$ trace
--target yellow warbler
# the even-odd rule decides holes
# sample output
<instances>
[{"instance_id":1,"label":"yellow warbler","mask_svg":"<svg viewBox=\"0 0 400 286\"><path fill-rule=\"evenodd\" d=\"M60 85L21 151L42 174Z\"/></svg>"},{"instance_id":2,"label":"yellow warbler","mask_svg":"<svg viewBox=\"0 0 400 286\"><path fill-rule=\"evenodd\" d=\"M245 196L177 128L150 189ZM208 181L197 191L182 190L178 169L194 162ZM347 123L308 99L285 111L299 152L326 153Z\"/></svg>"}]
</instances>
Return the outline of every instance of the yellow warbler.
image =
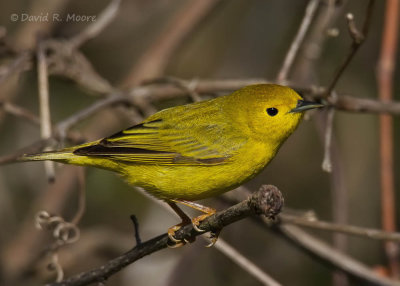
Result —
<instances>
[{"instance_id":1,"label":"yellow warbler","mask_svg":"<svg viewBox=\"0 0 400 286\"><path fill-rule=\"evenodd\" d=\"M316 103L304 101L295 91L287 87L269 84L246 86L228 95L205 101L166 109L156 113L137 125L100 140L52 152L23 156L20 160L50 160L70 164L99 167L119 173L131 184L142 187L155 197L166 201L182 219L182 223L169 229L170 238L175 241L173 234L182 225L191 221L174 203L182 203L206 213L192 220L195 226L203 219L216 211L191 201L218 195L239 186L259 173L273 158L284 141L296 128L301 120L303 111L322 106Z\"/></svg>"}]
</instances>

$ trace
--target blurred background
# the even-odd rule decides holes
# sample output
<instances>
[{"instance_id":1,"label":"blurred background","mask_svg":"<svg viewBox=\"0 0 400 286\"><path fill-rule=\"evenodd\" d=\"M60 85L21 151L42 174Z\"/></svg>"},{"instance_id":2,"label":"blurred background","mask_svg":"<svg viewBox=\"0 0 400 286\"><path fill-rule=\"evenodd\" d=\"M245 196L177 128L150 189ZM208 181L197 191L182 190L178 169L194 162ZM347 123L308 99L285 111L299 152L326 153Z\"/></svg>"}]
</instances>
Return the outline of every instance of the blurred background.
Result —
<instances>
[{"instance_id":1,"label":"blurred background","mask_svg":"<svg viewBox=\"0 0 400 286\"><path fill-rule=\"evenodd\" d=\"M95 37L83 43L79 49L105 83L99 91L80 83L77 77L85 78L85 69L79 76L51 75L49 81L51 120L55 124L109 94L114 86L126 91L148 79L169 76L185 79L232 79L239 78L275 80L281 65L303 17L308 0L238 0L234 1L166 0L123 0L115 19ZM80 167L57 165L54 184L48 182L42 162L4 165L0 169L0 285L41 285L55 279L55 272L45 268L51 258L38 255L54 241L49 233L35 228L35 214L42 210L61 216L67 221L74 217L78 207ZM134 246L133 227L129 216L135 213L140 225L140 234L143 241L163 233L180 220L135 190L114 174L89 167L85 170L86 208L79 225L81 236L78 242L63 247L56 253L67 277L101 265ZM340 163L340 173L347 200L340 212L348 212L347 223L366 227L381 228L379 160L379 123L377 114L338 112L334 119L335 155ZM245 186L255 191L263 184L275 184L285 196L285 207L303 211L313 210L320 219L333 221L331 177L321 169L323 154L323 135L317 131L323 116L313 113L287 141L271 164L259 175ZM141 259L110 278L105 285L262 285L257 280L214 248L204 248L205 242L199 239L195 243L178 249L167 249ZM1 63L7 66L19 52L35 48L38 32L45 38L71 38L78 34L94 21L76 20L66 21L68 15L98 16L110 1L44 0L0 1L0 32L2 40ZM282 285L332 285L332 274L334 270L250 219L245 219L224 229L220 236ZM349 53L351 39L348 34L345 16L349 11L355 15L356 24L360 27L365 15L366 1L338 1L332 20L325 29L338 34L335 38L324 35L323 45L311 48L304 44L288 78L303 84L325 86L329 84L338 66ZM375 1L368 38L339 81L336 92L362 98L377 98L376 72L383 26L385 1ZM105 109L84 120L72 128L84 140L93 140L109 135L138 122L138 117L152 111L114 107ZM9 101L38 115L39 110L36 62L34 58L23 72L15 74L0 82L0 102ZM0 111L0 155L7 155L40 140L40 128L34 122ZM346 253L371 267L378 268L387 264L382 242L365 238L349 237ZM158 109L190 102L190 97L181 97L153 100L151 108ZM327 242L332 243L332 232L306 231ZM228 207L225 201L215 198L203 202L219 209ZM49 16L48 22L45 18L22 21L23 14ZM395 80L394 99L399 101L400 81ZM399 124L396 120L394 131L396 147L399 139ZM395 175L399 169L399 153L395 150ZM326 7L328 1L321 1L317 14ZM62 22L51 19L55 13L60 15ZM52 147L71 144L68 140ZM318 30L312 25L309 35ZM349 285L360 285L351 279ZM400 184L398 175L395 179L396 186ZM400 77L396 70L395 79Z\"/></svg>"}]
</instances>

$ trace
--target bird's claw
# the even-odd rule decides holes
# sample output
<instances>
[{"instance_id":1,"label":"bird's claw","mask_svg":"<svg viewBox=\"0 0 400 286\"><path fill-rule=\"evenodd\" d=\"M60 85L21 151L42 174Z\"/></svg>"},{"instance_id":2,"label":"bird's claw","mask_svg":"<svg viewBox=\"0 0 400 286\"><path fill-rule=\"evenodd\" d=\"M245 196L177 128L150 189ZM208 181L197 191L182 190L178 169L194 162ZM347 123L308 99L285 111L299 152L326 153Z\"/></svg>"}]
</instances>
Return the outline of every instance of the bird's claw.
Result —
<instances>
[{"instance_id":1,"label":"bird's claw","mask_svg":"<svg viewBox=\"0 0 400 286\"><path fill-rule=\"evenodd\" d=\"M179 243L183 241L182 240L176 239L174 235L175 235L175 232L171 233L169 232L171 231L168 231L168 237L171 241L175 243Z\"/></svg>"},{"instance_id":2,"label":"bird's claw","mask_svg":"<svg viewBox=\"0 0 400 286\"><path fill-rule=\"evenodd\" d=\"M181 241L177 243L175 243L172 245L171 246L168 242L167 244L167 247L172 249L181 247L185 245L186 243Z\"/></svg>"},{"instance_id":3,"label":"bird's claw","mask_svg":"<svg viewBox=\"0 0 400 286\"><path fill-rule=\"evenodd\" d=\"M210 234L210 238L209 236L210 242L206 247L209 248L215 245L217 241L221 230L219 229L215 231L211 231Z\"/></svg>"},{"instance_id":4,"label":"bird's claw","mask_svg":"<svg viewBox=\"0 0 400 286\"><path fill-rule=\"evenodd\" d=\"M183 240L177 239L175 236L175 232L179 230L181 227L181 225L177 225L170 228L167 233L168 235L169 240L173 242L175 244L173 245L166 245L170 248L177 248L183 246L187 243L191 243L195 241L195 237L193 237L183 238Z\"/></svg>"},{"instance_id":5,"label":"bird's claw","mask_svg":"<svg viewBox=\"0 0 400 286\"><path fill-rule=\"evenodd\" d=\"M177 248L182 246L186 244L186 242L184 239L183 241L175 238L175 232L181 228L181 226L180 225L176 225L168 229L167 233L169 240L173 242L174 244L172 245L168 244L166 245L170 248Z\"/></svg>"},{"instance_id":6,"label":"bird's claw","mask_svg":"<svg viewBox=\"0 0 400 286\"><path fill-rule=\"evenodd\" d=\"M193 220L192 221L192 225L194 230L199 233L203 233L206 231L202 229L197 226L201 223L199 221Z\"/></svg>"}]
</instances>

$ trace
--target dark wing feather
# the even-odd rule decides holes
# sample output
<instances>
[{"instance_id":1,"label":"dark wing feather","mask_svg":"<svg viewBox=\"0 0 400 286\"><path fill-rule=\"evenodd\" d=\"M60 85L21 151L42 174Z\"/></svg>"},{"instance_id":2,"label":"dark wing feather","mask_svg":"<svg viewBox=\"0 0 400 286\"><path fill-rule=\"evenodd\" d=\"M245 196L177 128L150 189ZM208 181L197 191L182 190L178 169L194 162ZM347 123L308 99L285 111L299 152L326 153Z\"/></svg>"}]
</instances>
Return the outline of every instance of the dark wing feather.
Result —
<instances>
[{"instance_id":1,"label":"dark wing feather","mask_svg":"<svg viewBox=\"0 0 400 286\"><path fill-rule=\"evenodd\" d=\"M95 144L82 147L75 150L73 154L85 156L96 156L105 157L112 160L127 162L137 164L177 165L210 165L223 164L229 160L230 155L217 150L213 145L206 142L202 142L195 135L197 130L180 126L176 127L167 124L161 119L157 119L139 124L108 137ZM216 130L216 126L203 126L203 128L209 129L213 132L221 132L221 130ZM200 125L194 128L202 128Z\"/></svg>"}]
</instances>

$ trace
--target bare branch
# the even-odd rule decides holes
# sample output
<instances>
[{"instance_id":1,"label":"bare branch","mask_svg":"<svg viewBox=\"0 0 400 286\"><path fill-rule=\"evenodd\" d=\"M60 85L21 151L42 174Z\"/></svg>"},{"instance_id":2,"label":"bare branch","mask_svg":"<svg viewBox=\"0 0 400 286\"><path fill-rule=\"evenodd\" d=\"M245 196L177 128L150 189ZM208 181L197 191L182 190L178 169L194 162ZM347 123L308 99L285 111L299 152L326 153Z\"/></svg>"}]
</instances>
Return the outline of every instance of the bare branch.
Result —
<instances>
[{"instance_id":1,"label":"bare branch","mask_svg":"<svg viewBox=\"0 0 400 286\"><path fill-rule=\"evenodd\" d=\"M218 241L218 243L213 247L215 247L243 269L245 270L253 276L264 285L271 286L277 286L282 285L275 280L264 272L257 266L240 253L234 248L228 244L224 241Z\"/></svg>"},{"instance_id":2,"label":"bare branch","mask_svg":"<svg viewBox=\"0 0 400 286\"><path fill-rule=\"evenodd\" d=\"M32 65L31 60L33 55L29 52L21 52L6 66L2 66L2 71L0 75L0 85L6 81L7 79L13 75L30 69Z\"/></svg>"},{"instance_id":3,"label":"bare branch","mask_svg":"<svg viewBox=\"0 0 400 286\"><path fill-rule=\"evenodd\" d=\"M28 120L28 121L38 125L40 125L40 118L28 110L20 106L19 106L7 101L1 101L0 99L0 108L1 108L6 112L15 116L23 118Z\"/></svg>"},{"instance_id":4,"label":"bare branch","mask_svg":"<svg viewBox=\"0 0 400 286\"><path fill-rule=\"evenodd\" d=\"M234 250L228 243L221 238L219 238L217 243L213 246L218 250L225 255L244 270L266 285L269 285L268 282L271 281L269 275L263 271L251 262L249 261L238 252ZM150 195L146 191L141 188L135 188L141 193L159 206L163 208L168 212L174 215L177 215L171 208L164 203ZM254 193L242 186L241 187L244 194L242 200L245 200ZM235 198L235 203L242 201ZM208 239L205 236L200 237L206 240ZM235 255L232 254L234 253L229 249L233 249ZM246 261L245 265L242 263ZM224 194L228 195L229 193Z\"/></svg>"},{"instance_id":5,"label":"bare branch","mask_svg":"<svg viewBox=\"0 0 400 286\"><path fill-rule=\"evenodd\" d=\"M399 286L400 282L383 277L377 274L366 266L343 253L335 249L324 242L306 233L296 226L285 224L281 224L277 230L281 234L296 246L304 250L313 256L339 269L365 283L378 286Z\"/></svg>"},{"instance_id":6,"label":"bare branch","mask_svg":"<svg viewBox=\"0 0 400 286\"><path fill-rule=\"evenodd\" d=\"M332 140L333 126L333 122L334 114L335 110L333 108L329 108L326 112L326 116L324 146L324 158L322 164L322 169L326 172L331 173L332 171L332 163L331 156L332 152L331 147Z\"/></svg>"},{"instance_id":7,"label":"bare branch","mask_svg":"<svg viewBox=\"0 0 400 286\"><path fill-rule=\"evenodd\" d=\"M39 95L40 111L41 139L46 139L51 138L52 134L52 128L50 114L49 97L49 93L48 74L46 57L45 52L45 47L42 41L39 41L37 52L37 58L38 62L37 66L38 72L38 81ZM44 163L47 176L49 181L54 181L55 175L54 162L46 161Z\"/></svg>"},{"instance_id":8,"label":"bare branch","mask_svg":"<svg viewBox=\"0 0 400 286\"><path fill-rule=\"evenodd\" d=\"M370 22L371 22L373 7L375 0L369 0L366 13L365 19L363 24L362 33L361 33L356 29L354 21L354 16L351 14L347 14L348 26L349 31L353 41L350 51L348 55L344 61L339 67L333 78L326 91L326 96L329 96L334 89L337 83L341 76L352 60L354 56L364 41L367 36Z\"/></svg>"},{"instance_id":9,"label":"bare branch","mask_svg":"<svg viewBox=\"0 0 400 286\"><path fill-rule=\"evenodd\" d=\"M77 225L80 221L81 220L86 209L86 194L85 189L86 183L85 185L86 180L85 173L85 168L81 167L80 167L77 175L79 187L78 188L78 208L74 216L71 220L71 224Z\"/></svg>"},{"instance_id":10,"label":"bare branch","mask_svg":"<svg viewBox=\"0 0 400 286\"><path fill-rule=\"evenodd\" d=\"M128 103L130 99L125 96L114 94L102 99L97 101L91 105L79 111L67 118L57 124L56 128L62 141L67 136L67 132L75 125L83 120L104 109L118 103Z\"/></svg>"},{"instance_id":11,"label":"bare branch","mask_svg":"<svg viewBox=\"0 0 400 286\"><path fill-rule=\"evenodd\" d=\"M284 223L293 224L310 228L322 230L326 231L337 232L345 234L358 236L373 239L391 241L400 242L400 233L384 231L376 229L360 227L351 225L340 224L323 221L318 220L314 218L310 220L310 219L300 217L287 214L283 213L279 215L280 220Z\"/></svg>"},{"instance_id":12,"label":"bare branch","mask_svg":"<svg viewBox=\"0 0 400 286\"><path fill-rule=\"evenodd\" d=\"M136 85L147 79L161 76L168 63L169 60L176 49L183 40L212 10L220 0L203 0L199 1L195 0L186 1L184 8L180 9L167 25L154 42L139 59L137 63L133 66L131 70L123 81L121 85L125 87L131 87Z\"/></svg>"},{"instance_id":13,"label":"bare branch","mask_svg":"<svg viewBox=\"0 0 400 286\"><path fill-rule=\"evenodd\" d=\"M275 186L262 186L259 191L255 193L249 198L227 209L209 217L200 223L199 227L206 231L210 231L222 228L234 222L254 214L264 214L268 218L272 218L279 213L283 203L283 199L279 190ZM47 285L49 286L72 286L86 285L95 282L101 282L128 265L145 256L165 248L168 246L169 241L167 233L159 236L138 245L134 248L126 253L108 262L101 267L75 276L67 279L59 283L53 283ZM177 231L175 237L180 240L184 238L195 237L200 234L193 229L191 224L182 227Z\"/></svg>"},{"instance_id":14,"label":"bare branch","mask_svg":"<svg viewBox=\"0 0 400 286\"><path fill-rule=\"evenodd\" d=\"M113 20L116 16L118 12L120 6L121 0L112 0L110 3L102 12L98 17L96 21L91 24L85 29L81 32L69 40L69 42L73 48L77 48L87 41L99 35Z\"/></svg>"},{"instance_id":15,"label":"bare branch","mask_svg":"<svg viewBox=\"0 0 400 286\"><path fill-rule=\"evenodd\" d=\"M58 39L50 39L46 41L46 46L49 54L47 59L49 68L49 73L52 75L57 75L69 78L85 89L90 91L96 95L108 93L112 93L114 89L109 82L100 75L95 69L89 60L85 57L83 53L73 47L68 40Z\"/></svg>"},{"instance_id":16,"label":"bare branch","mask_svg":"<svg viewBox=\"0 0 400 286\"><path fill-rule=\"evenodd\" d=\"M395 183L394 174L394 152L393 119L389 116L384 114L380 116L380 173L381 179L381 208L383 229L389 231L396 231ZM386 0L385 22L381 46L381 51L378 64L378 70L377 77L379 93L379 98L384 102L393 100L393 79L396 61L397 40L399 25L399 14L400 4L398 0ZM392 277L396 278L400 278L399 245L389 242L385 243L385 251L388 259Z\"/></svg>"},{"instance_id":17,"label":"bare branch","mask_svg":"<svg viewBox=\"0 0 400 286\"><path fill-rule=\"evenodd\" d=\"M303 41L313 19L318 7L319 0L310 0L306 8L304 16L296 35L286 55L285 59L277 77L277 82L284 83L289 73L291 66L292 66L298 51L303 42Z\"/></svg>"},{"instance_id":18,"label":"bare branch","mask_svg":"<svg viewBox=\"0 0 400 286\"><path fill-rule=\"evenodd\" d=\"M140 245L142 242L140 237L139 228L139 223L136 216L135 215L131 215L130 217L133 224L134 230L134 235L136 243L136 245Z\"/></svg>"}]
</instances>

